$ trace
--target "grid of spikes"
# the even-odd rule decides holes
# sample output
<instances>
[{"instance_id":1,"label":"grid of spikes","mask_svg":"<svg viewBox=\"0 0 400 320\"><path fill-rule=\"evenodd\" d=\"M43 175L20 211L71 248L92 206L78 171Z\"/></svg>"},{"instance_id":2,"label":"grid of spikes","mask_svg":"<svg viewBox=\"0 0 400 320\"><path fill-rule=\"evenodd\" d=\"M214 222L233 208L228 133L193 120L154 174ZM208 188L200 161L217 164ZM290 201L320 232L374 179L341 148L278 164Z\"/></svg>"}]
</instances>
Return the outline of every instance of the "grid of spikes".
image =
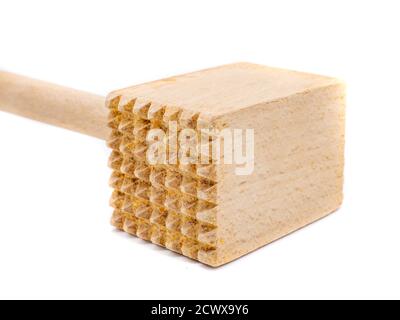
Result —
<instances>
[{"instance_id":1,"label":"grid of spikes","mask_svg":"<svg viewBox=\"0 0 400 320\"><path fill-rule=\"evenodd\" d=\"M211 264L216 260L217 232L216 218L217 196L217 172L215 164L180 164L179 160L175 165L168 164L150 165L147 161L146 156L147 148L146 137L149 129L160 129L167 131L169 121L177 121L179 131L186 128L195 129L200 135L200 129L209 127L209 123L197 115L178 108L168 107L137 99L129 99L119 96L108 101L109 115L108 125L112 130L107 145L113 150L109 160L109 166L113 171L110 181L110 185L114 190L110 203L114 210L111 222L113 226L135 236L204 263Z\"/></svg>"}]
</instances>

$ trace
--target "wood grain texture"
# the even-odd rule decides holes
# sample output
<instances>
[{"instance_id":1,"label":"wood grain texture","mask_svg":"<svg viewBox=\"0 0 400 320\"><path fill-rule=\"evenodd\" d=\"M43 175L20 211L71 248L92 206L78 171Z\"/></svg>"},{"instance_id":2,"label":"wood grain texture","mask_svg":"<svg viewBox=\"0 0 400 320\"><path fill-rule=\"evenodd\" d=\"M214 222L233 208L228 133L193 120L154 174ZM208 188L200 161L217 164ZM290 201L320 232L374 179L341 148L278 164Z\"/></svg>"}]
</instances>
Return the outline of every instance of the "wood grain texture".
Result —
<instances>
[{"instance_id":1,"label":"wood grain texture","mask_svg":"<svg viewBox=\"0 0 400 320\"><path fill-rule=\"evenodd\" d=\"M115 170L111 181L112 185L117 185L112 201L114 209L113 224L117 227L152 242L212 266L220 266L290 233L336 210L342 201L344 153L345 87L341 82L332 78L244 63L237 63L152 82L112 92L107 99L110 110L110 127L114 130L108 142L114 150L110 160L111 167ZM123 131L136 121L143 130L166 126L169 119L178 120L181 130L189 123L197 130L204 128L255 129L255 170L251 175L239 176L234 173L235 166L222 164L198 165L188 171L179 165L163 167L166 172L173 171L180 177L175 185L175 201L183 201L187 188L183 181L193 179L194 199L198 203L191 215L190 225L198 232L188 233L185 226L188 216L180 207L169 207L169 202L154 203L150 197L143 199L142 195L150 193L155 186L151 180L144 187L148 192L136 188L128 202L125 194L115 181L121 181L127 178L121 170L121 161L132 156L130 171L135 172L135 166L143 167L143 145L135 143L140 137ZM167 220L158 220L151 215L137 219L135 210L129 212L124 209L124 202L131 211L131 201L140 203L144 201L153 211L161 206ZM204 181L212 181L212 188L207 187L207 196L213 199L207 208L208 200L199 198ZM157 173L162 168L146 165L150 175ZM144 225L146 232L140 232L132 226ZM153 121L154 112L158 112L161 121ZM212 244L205 242L211 229ZM165 182L159 186L168 192L169 186ZM130 182L143 179L133 172L134 179ZM127 162L122 162L122 167L126 169ZM197 121L188 122L188 117ZM210 226L210 231L201 227Z\"/></svg>"},{"instance_id":2,"label":"wood grain texture","mask_svg":"<svg viewBox=\"0 0 400 320\"><path fill-rule=\"evenodd\" d=\"M179 107L206 115L217 117L226 113L235 112L254 105L288 97L288 96L325 85L334 84L336 80L328 77L263 66L249 63L235 63L159 80L111 92L112 96L120 95L147 99L156 103Z\"/></svg>"},{"instance_id":3,"label":"wood grain texture","mask_svg":"<svg viewBox=\"0 0 400 320\"><path fill-rule=\"evenodd\" d=\"M237 63L160 80L112 92L106 99L106 109L102 97L7 73L0 73L0 109L34 119L108 140L108 145L112 150L109 165L113 171L109 184L114 190L110 203L114 210L111 221L116 228L214 267L225 264L329 214L342 204L345 130L345 86L338 79L244 63ZM255 149L254 170L251 175L239 176L235 171L237 165L217 164L185 164L181 163L153 165L146 160L146 136L150 129L166 129L170 121L176 121L179 131L190 128L202 135L201 129L253 129L255 133Z\"/></svg>"},{"instance_id":4,"label":"wood grain texture","mask_svg":"<svg viewBox=\"0 0 400 320\"><path fill-rule=\"evenodd\" d=\"M104 106L105 102L104 97L60 86L42 81L36 80L6 72L0 72L0 110L4 111L78 132L99 138L105 140L108 136L109 131L107 127L107 112Z\"/></svg>"},{"instance_id":5,"label":"wood grain texture","mask_svg":"<svg viewBox=\"0 0 400 320\"><path fill-rule=\"evenodd\" d=\"M343 199L343 180L345 129L345 88L342 83L337 82L329 85L324 84L311 90L307 90L273 102L260 103L244 110L225 115L222 120L234 128L255 128L255 170L251 176L237 176L234 171L234 166L224 165L218 192L221 196L219 203L218 222L220 245L218 258L221 265L263 246L331 213L340 207Z\"/></svg>"}]
</instances>

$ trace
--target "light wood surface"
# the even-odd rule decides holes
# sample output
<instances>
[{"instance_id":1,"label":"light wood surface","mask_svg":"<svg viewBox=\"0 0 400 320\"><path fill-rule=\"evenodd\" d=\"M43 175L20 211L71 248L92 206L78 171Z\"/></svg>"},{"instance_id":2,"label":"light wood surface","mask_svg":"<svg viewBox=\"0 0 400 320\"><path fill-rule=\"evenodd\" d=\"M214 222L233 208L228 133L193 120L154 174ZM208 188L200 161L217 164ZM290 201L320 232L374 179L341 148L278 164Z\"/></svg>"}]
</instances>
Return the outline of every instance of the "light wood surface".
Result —
<instances>
[{"instance_id":1,"label":"light wood surface","mask_svg":"<svg viewBox=\"0 0 400 320\"><path fill-rule=\"evenodd\" d=\"M109 165L115 170L110 184L116 189L111 202L115 210L112 221L113 225L129 233L212 266L223 265L327 215L339 208L342 202L344 151L345 105L345 87L340 80L322 76L273 68L246 63L237 63L160 80L112 92L107 99L110 110L110 127L114 130L108 145L114 149ZM137 141L139 137L131 134L125 128L136 127L143 131L153 128L167 127L169 120L176 120L180 129L191 127L199 130L206 128L253 129L255 134L254 149L254 171L249 175L236 175L236 165L219 164L199 165L190 168L176 164L161 168L147 164L143 157L145 146ZM188 214L185 203L189 192L196 204ZM154 190L160 195L155 203L151 195ZM162 177L155 186L151 177ZM142 215L143 208L147 208L148 215ZM172 177L173 189L167 177ZM132 162L126 161L131 156Z\"/></svg>"},{"instance_id":2,"label":"light wood surface","mask_svg":"<svg viewBox=\"0 0 400 320\"><path fill-rule=\"evenodd\" d=\"M221 66L141 84L113 92L112 96L119 95L143 98L156 103L179 107L189 111L197 112L215 117L228 113L239 111L250 106L280 99L315 88L337 82L337 80L330 77L264 66L250 63L236 63Z\"/></svg>"},{"instance_id":3,"label":"light wood surface","mask_svg":"<svg viewBox=\"0 0 400 320\"><path fill-rule=\"evenodd\" d=\"M103 97L88 93L29 78L6 72L0 72L0 110L15 114L32 119L92 136L105 140L108 136L107 121L107 111L104 105L106 100Z\"/></svg>"},{"instance_id":4,"label":"light wood surface","mask_svg":"<svg viewBox=\"0 0 400 320\"><path fill-rule=\"evenodd\" d=\"M111 199L113 209L112 224L121 230L211 266L223 265L327 215L339 208L342 202L345 129L345 87L342 82L332 78L244 63L237 63L160 80L112 92L106 99L106 109L102 97L7 73L0 73L0 109L104 139L108 136L108 145L112 150L109 165L113 171L110 184L115 190ZM180 163L157 165L149 164L146 158L147 147L145 137L150 129L166 129L171 120L177 122L179 130L191 128L201 135L201 129L253 129L255 134L254 149L254 171L249 175L236 175L236 165L214 163L189 165Z\"/></svg>"},{"instance_id":5,"label":"light wood surface","mask_svg":"<svg viewBox=\"0 0 400 320\"><path fill-rule=\"evenodd\" d=\"M276 240L333 212L339 208L343 200L343 182L345 130L345 86L338 80L330 85L321 82L321 86L273 102L261 103L255 106L223 116L223 121L233 128L255 128L255 171L249 176L239 176L235 174L235 166L223 165L218 192L220 196L218 217L219 237L224 240L220 247L218 258L220 263L228 262Z\"/></svg>"}]
</instances>

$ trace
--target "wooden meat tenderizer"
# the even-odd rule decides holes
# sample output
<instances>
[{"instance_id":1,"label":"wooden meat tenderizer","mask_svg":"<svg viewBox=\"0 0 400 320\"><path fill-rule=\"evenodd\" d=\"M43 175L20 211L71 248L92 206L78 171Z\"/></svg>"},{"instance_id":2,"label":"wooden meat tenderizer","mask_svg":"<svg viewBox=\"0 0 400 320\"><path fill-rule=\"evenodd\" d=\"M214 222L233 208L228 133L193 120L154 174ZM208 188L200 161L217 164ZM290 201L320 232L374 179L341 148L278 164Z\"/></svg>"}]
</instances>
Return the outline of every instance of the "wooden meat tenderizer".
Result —
<instances>
[{"instance_id":1,"label":"wooden meat tenderizer","mask_svg":"<svg viewBox=\"0 0 400 320\"><path fill-rule=\"evenodd\" d=\"M340 81L327 77L272 68L246 63L237 63L152 82L112 92L105 98L0 71L0 110L6 111L107 140L112 152L109 163L113 171L110 183L114 190L111 201L113 209L112 224L117 228L211 266L220 266L263 246L335 211L342 204L345 113L345 87ZM218 130L227 129L254 129L254 169L250 175L237 175L236 165L220 163L196 164L150 164L146 157L147 148L146 135L150 129L166 129L171 121L176 121L179 133L186 128L195 129L201 137L204 129ZM209 143L216 137L210 136Z\"/></svg>"}]
</instances>

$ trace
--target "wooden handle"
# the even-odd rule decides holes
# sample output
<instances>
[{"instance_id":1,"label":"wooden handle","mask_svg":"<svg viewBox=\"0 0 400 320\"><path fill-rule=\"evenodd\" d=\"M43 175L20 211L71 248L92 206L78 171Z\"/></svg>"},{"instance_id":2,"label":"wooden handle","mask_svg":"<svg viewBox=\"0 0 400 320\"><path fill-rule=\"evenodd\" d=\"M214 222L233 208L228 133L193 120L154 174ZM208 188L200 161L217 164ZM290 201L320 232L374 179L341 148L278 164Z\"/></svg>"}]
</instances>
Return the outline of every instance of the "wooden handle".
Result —
<instances>
[{"instance_id":1,"label":"wooden handle","mask_svg":"<svg viewBox=\"0 0 400 320\"><path fill-rule=\"evenodd\" d=\"M105 107L105 99L100 96L44 82L5 72L0 72L0 110L12 113L46 123L82 133L102 139L106 139L108 135L107 122L107 110Z\"/></svg>"}]
</instances>

